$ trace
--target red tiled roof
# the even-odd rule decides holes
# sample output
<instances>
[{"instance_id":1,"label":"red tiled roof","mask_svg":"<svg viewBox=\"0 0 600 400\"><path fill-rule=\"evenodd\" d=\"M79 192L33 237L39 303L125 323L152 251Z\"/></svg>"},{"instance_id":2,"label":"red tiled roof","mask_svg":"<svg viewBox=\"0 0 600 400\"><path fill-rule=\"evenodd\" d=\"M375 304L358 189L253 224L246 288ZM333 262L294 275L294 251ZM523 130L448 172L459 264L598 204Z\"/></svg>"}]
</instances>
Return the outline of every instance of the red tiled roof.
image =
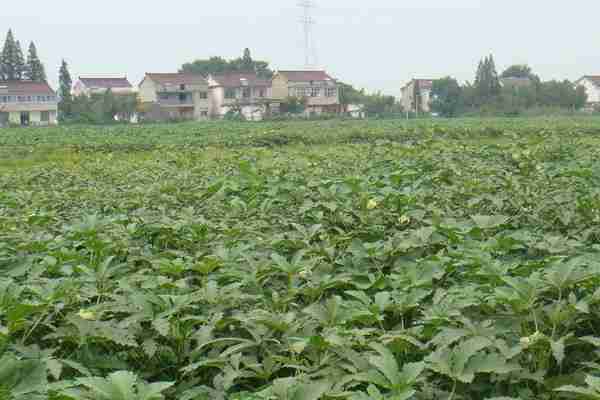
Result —
<instances>
[{"instance_id":1,"label":"red tiled roof","mask_svg":"<svg viewBox=\"0 0 600 400\"><path fill-rule=\"evenodd\" d=\"M52 89L47 82L16 81L0 81L0 94L13 95L55 95L55 93Z\"/></svg>"},{"instance_id":2,"label":"red tiled roof","mask_svg":"<svg viewBox=\"0 0 600 400\"><path fill-rule=\"evenodd\" d=\"M318 81L333 81L335 80L324 71L318 71L306 70L304 71L278 71L278 73L286 76L289 81L299 82Z\"/></svg>"},{"instance_id":3,"label":"red tiled roof","mask_svg":"<svg viewBox=\"0 0 600 400\"><path fill-rule=\"evenodd\" d=\"M180 73L146 73L146 76L155 82L163 85L168 84L174 85L187 84L206 84L206 78L203 74Z\"/></svg>"},{"instance_id":4,"label":"red tiled roof","mask_svg":"<svg viewBox=\"0 0 600 400\"><path fill-rule=\"evenodd\" d=\"M212 79L216 81L219 86L230 88L235 88L243 86L241 81L245 80L247 82L247 86L254 87L265 87L270 86L270 82L266 79L260 77L255 73L227 73L223 74L219 74L211 75Z\"/></svg>"},{"instance_id":5,"label":"red tiled roof","mask_svg":"<svg viewBox=\"0 0 600 400\"><path fill-rule=\"evenodd\" d=\"M91 88L91 87L98 88L131 88L132 86L126 77L118 78L108 78L86 77L80 77L79 79L86 87Z\"/></svg>"}]
</instances>

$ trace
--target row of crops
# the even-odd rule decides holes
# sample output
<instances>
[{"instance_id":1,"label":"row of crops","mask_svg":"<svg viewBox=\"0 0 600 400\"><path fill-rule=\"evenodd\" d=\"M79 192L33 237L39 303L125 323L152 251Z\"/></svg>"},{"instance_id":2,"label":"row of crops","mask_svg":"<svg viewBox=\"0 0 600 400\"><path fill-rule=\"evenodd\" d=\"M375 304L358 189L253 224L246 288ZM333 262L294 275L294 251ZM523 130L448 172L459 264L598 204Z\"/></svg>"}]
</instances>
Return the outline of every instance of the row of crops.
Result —
<instances>
[{"instance_id":1,"label":"row of crops","mask_svg":"<svg viewBox=\"0 0 600 400\"><path fill-rule=\"evenodd\" d=\"M346 121L259 124L223 123L102 127L70 127L0 131L0 399L210 400L386 400L501 400L600 399L600 120L586 119L459 121L450 122Z\"/></svg>"}]
</instances>

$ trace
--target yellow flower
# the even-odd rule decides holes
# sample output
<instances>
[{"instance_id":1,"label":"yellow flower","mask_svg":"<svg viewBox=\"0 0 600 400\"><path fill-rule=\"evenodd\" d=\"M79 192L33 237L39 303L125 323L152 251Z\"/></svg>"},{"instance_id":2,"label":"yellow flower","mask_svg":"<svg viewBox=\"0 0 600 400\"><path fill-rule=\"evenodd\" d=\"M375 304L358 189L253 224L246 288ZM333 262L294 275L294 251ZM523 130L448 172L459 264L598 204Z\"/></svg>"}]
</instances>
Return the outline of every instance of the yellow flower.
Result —
<instances>
[{"instance_id":1,"label":"yellow flower","mask_svg":"<svg viewBox=\"0 0 600 400\"><path fill-rule=\"evenodd\" d=\"M374 199L370 199L367 204L367 208L368 210L372 210L376 208L378 205L377 201Z\"/></svg>"},{"instance_id":2,"label":"yellow flower","mask_svg":"<svg viewBox=\"0 0 600 400\"><path fill-rule=\"evenodd\" d=\"M81 309L78 314L82 319L87 320L95 320L96 318L96 317L95 313L91 311L87 311L83 309Z\"/></svg>"},{"instance_id":3,"label":"yellow flower","mask_svg":"<svg viewBox=\"0 0 600 400\"><path fill-rule=\"evenodd\" d=\"M398 220L400 224L404 225L410 223L410 218L408 216L404 215L402 215Z\"/></svg>"}]
</instances>

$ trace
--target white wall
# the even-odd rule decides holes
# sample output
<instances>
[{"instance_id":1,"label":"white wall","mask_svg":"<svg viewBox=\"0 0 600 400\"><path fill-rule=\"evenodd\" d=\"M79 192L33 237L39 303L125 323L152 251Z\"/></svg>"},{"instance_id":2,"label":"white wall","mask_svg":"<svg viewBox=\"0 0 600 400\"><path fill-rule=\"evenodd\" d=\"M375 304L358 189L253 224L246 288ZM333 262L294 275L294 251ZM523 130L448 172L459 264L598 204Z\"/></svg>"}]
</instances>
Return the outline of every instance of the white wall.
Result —
<instances>
[{"instance_id":1,"label":"white wall","mask_svg":"<svg viewBox=\"0 0 600 400\"><path fill-rule=\"evenodd\" d=\"M595 103L600 102L600 90L594 83L587 79L583 79L580 83L586 90L587 96L588 94L588 98L587 102L590 103Z\"/></svg>"}]
</instances>

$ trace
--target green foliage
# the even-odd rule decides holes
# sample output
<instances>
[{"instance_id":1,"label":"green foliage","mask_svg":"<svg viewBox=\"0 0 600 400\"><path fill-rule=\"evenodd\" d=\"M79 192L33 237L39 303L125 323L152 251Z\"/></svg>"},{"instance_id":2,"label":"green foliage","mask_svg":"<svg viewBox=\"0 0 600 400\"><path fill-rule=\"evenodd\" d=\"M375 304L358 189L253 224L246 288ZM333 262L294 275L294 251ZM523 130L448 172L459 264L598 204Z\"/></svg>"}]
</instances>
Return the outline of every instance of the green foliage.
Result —
<instances>
[{"instance_id":1,"label":"green foliage","mask_svg":"<svg viewBox=\"0 0 600 400\"><path fill-rule=\"evenodd\" d=\"M487 399L555 400L565 398L598 398L600 295L600 199L598 188L600 119L584 118L379 121L317 121L256 123L215 122L168 125L63 126L40 129L5 129L0 138L0 394L5 399L236 400L390 400Z\"/></svg>"},{"instance_id":2,"label":"green foliage","mask_svg":"<svg viewBox=\"0 0 600 400\"><path fill-rule=\"evenodd\" d=\"M72 103L72 113L70 119L63 121L70 123L103 124L114 123L117 121L129 122L135 113L137 108L137 96L134 94L113 94L110 89L103 94L94 94L90 96L82 95L73 98Z\"/></svg>"},{"instance_id":3,"label":"green foliage","mask_svg":"<svg viewBox=\"0 0 600 400\"><path fill-rule=\"evenodd\" d=\"M453 117L457 116L463 105L462 90L460 86L456 80L450 77L445 78L433 81L432 94L432 102L431 107L433 111L445 117Z\"/></svg>"},{"instance_id":4,"label":"green foliage","mask_svg":"<svg viewBox=\"0 0 600 400\"><path fill-rule=\"evenodd\" d=\"M183 64L179 72L204 74L205 75L232 72L256 72L260 77L270 78L273 74L272 70L269 67L269 63L265 61L260 61L252 59L250 51L247 47L242 57L231 60L227 60L221 57L212 57L208 59L199 59L192 62Z\"/></svg>"},{"instance_id":5,"label":"green foliage","mask_svg":"<svg viewBox=\"0 0 600 400\"><path fill-rule=\"evenodd\" d=\"M47 79L45 70L44 66L38 56L37 51L35 44L31 42L29 47L26 67L24 77L30 81L41 82L45 82Z\"/></svg>"},{"instance_id":6,"label":"green foliage","mask_svg":"<svg viewBox=\"0 0 600 400\"><path fill-rule=\"evenodd\" d=\"M527 65L512 65L503 71L500 78L532 78L536 76L533 73L531 68Z\"/></svg>"},{"instance_id":7,"label":"green foliage","mask_svg":"<svg viewBox=\"0 0 600 400\"><path fill-rule=\"evenodd\" d=\"M0 56L0 76L2 80L12 81L13 80L21 80L25 71L25 66L22 49L19 42L14 37L12 30L9 30L6 37L2 52Z\"/></svg>"},{"instance_id":8,"label":"green foliage","mask_svg":"<svg viewBox=\"0 0 600 400\"><path fill-rule=\"evenodd\" d=\"M59 101L58 105L59 119L64 120L68 120L73 117L73 98L71 93L72 83L72 79L69 71L67 62L63 58L59 72Z\"/></svg>"},{"instance_id":9,"label":"green foliage","mask_svg":"<svg viewBox=\"0 0 600 400\"><path fill-rule=\"evenodd\" d=\"M295 97L287 97L280 105L280 112L284 114L301 114L305 111L307 103L307 99L299 97Z\"/></svg>"},{"instance_id":10,"label":"green foliage","mask_svg":"<svg viewBox=\"0 0 600 400\"><path fill-rule=\"evenodd\" d=\"M479 64L474 83L474 87L476 95L475 103L480 106L492 103L496 101L497 97L500 93L501 87L494 60L492 55L484 58Z\"/></svg>"}]
</instances>

